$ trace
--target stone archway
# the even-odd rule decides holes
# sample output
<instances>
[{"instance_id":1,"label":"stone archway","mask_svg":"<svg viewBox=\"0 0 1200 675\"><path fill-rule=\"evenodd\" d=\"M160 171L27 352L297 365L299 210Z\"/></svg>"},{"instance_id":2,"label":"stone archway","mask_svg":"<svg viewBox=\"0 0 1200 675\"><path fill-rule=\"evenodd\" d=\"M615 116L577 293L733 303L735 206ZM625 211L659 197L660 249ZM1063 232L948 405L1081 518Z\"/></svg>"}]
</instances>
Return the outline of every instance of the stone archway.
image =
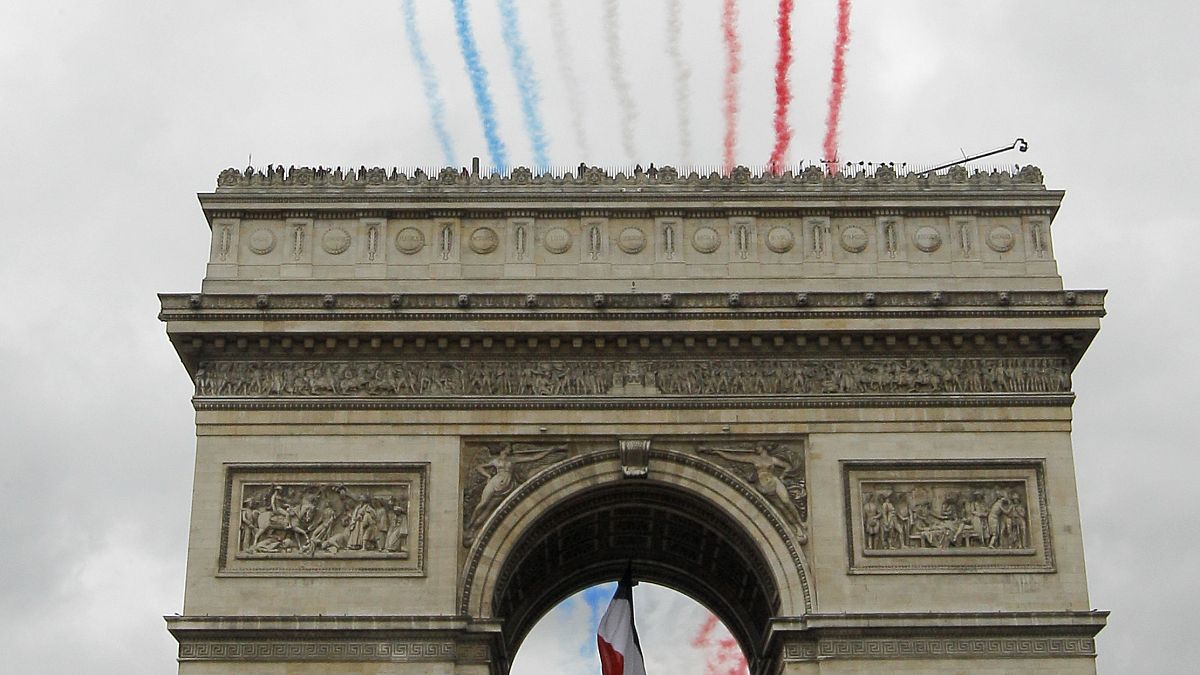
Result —
<instances>
[{"instance_id":1,"label":"stone archway","mask_svg":"<svg viewBox=\"0 0 1200 675\"><path fill-rule=\"evenodd\" d=\"M646 477L630 478L615 449L588 452L546 467L517 488L489 519L467 557L461 611L471 617L500 623L494 672L504 672L528 631L554 605L580 589L617 578L627 563L632 563L637 578L679 590L709 608L726 624L739 643L753 673L764 672L776 658L769 640L772 619L797 617L811 610L811 595L799 536L779 513L737 475L702 457L676 449L648 451Z\"/></svg>"}]
</instances>

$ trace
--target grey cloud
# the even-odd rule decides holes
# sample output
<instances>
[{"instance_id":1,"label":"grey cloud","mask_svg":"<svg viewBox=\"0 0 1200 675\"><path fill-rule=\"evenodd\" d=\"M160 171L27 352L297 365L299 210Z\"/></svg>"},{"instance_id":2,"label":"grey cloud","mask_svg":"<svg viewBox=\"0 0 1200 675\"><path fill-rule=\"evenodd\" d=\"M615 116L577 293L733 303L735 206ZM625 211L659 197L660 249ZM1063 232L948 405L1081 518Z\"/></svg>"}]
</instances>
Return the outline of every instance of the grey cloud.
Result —
<instances>
[{"instance_id":1,"label":"grey cloud","mask_svg":"<svg viewBox=\"0 0 1200 675\"><path fill-rule=\"evenodd\" d=\"M192 194L210 188L220 168L254 163L436 165L441 159L404 45L398 3L258 2L164 3L51 1L0 6L0 201L3 205L0 249L0 454L3 458L0 649L13 672L164 672L174 668L172 644L157 615L180 611L194 444L187 381L156 317L155 292L198 289L207 250L207 229ZM856 4L841 153L850 159L930 162L1026 136L1030 154L1001 160L1040 163L1051 186L1069 191L1054 228L1057 257L1068 287L1111 287L1105 328L1076 372L1076 464L1093 605L1114 611L1099 641L1102 672L1179 672L1193 665L1192 608L1200 597L1191 574L1200 546L1188 532L1198 461L1193 431L1200 358L1192 336L1199 324L1187 302L1200 284L1192 250L1197 224L1190 198L1200 131L1192 120L1200 102L1194 44L1200 12L1194 3L1007 2L990 4L899 0ZM832 8L802 5L797 10L793 161L817 158L832 41ZM682 50L692 63L694 154L719 161L719 2L689 0ZM770 148L770 111L771 11L747 9L741 21L746 49L741 155L747 163L764 163ZM589 162L623 162L604 73L597 7L570 3L589 136L608 151ZM624 1L622 8L630 79L644 112L671 106L660 6ZM462 67L449 36L448 8L432 5L420 9L462 159L484 148ZM570 166L580 158L555 154L572 134L556 73L545 3L522 4L523 27L546 93L544 110L554 160ZM529 161L514 88L497 66L494 79L502 130L520 161ZM679 141L664 128L674 115L642 114L638 135L643 163L675 154ZM484 58L505 62L498 35L479 30ZM108 622L112 638L80 621ZM78 639L63 642L62 627L78 628Z\"/></svg>"}]
</instances>

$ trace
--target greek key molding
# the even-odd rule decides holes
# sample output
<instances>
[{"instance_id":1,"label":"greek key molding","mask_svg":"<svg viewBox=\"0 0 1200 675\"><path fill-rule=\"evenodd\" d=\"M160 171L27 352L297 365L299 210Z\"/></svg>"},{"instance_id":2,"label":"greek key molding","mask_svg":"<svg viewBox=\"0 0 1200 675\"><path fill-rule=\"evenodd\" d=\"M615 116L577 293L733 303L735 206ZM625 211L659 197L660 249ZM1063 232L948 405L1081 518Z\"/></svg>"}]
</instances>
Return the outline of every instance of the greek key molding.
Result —
<instances>
[{"instance_id":1,"label":"greek key molding","mask_svg":"<svg viewBox=\"0 0 1200 675\"><path fill-rule=\"evenodd\" d=\"M814 642L789 642L784 644L783 661L790 662L835 658L870 659L974 658L1095 657L1095 639L1083 637L1051 637L1019 636L1015 637L974 637L952 638L926 637L904 638L822 638Z\"/></svg>"},{"instance_id":2,"label":"greek key molding","mask_svg":"<svg viewBox=\"0 0 1200 675\"><path fill-rule=\"evenodd\" d=\"M383 661L416 662L457 661L459 654L456 642L443 640L273 640L269 641L235 640L186 640L180 640L178 656L179 661L351 661ZM477 649L472 649L472 655L478 658Z\"/></svg>"}]
</instances>

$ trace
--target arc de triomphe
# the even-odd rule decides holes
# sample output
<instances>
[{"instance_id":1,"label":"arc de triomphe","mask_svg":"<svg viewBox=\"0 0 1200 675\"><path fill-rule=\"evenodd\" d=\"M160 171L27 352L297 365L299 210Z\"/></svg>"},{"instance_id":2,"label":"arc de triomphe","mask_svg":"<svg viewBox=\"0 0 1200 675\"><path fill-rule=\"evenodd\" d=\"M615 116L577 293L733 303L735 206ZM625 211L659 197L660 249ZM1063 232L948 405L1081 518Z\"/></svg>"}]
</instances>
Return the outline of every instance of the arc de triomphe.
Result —
<instances>
[{"instance_id":1,"label":"arc de triomphe","mask_svg":"<svg viewBox=\"0 0 1200 675\"><path fill-rule=\"evenodd\" d=\"M899 176L887 165L868 175L828 177L815 168L797 175L683 175L668 167L613 176L592 167L559 178L518 168L506 177L449 169L436 176L370 169L227 170L200 200L213 237L201 293L162 295L162 321L195 386L197 449L184 613L167 619L183 672L503 674L532 624L569 593L617 577L629 559L638 578L678 589L713 609L738 639L754 674L952 671L1094 673L1095 635L1106 621L1088 602L1071 445L1072 371L1099 327L1105 292L1062 289L1050 228L1064 193L1044 188L1040 170Z\"/></svg>"}]
</instances>

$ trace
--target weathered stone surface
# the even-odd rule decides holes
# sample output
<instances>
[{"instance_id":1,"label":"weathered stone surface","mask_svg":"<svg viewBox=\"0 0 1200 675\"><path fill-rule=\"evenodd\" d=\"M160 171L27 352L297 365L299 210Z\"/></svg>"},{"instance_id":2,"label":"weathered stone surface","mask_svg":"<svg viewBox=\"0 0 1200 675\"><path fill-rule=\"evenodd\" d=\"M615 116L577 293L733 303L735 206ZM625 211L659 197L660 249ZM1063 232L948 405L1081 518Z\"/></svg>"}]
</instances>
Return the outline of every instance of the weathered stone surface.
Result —
<instances>
[{"instance_id":1,"label":"weathered stone surface","mask_svg":"<svg viewBox=\"0 0 1200 675\"><path fill-rule=\"evenodd\" d=\"M480 176L450 168L434 176L367 169L270 169L222 172L216 191L200 197L213 234L207 275L200 293L162 296L162 320L196 388L197 452L184 614L167 622L180 644L180 672L503 673L531 624L567 592L616 577L631 559L637 578L680 588L720 614L745 651L754 673L964 672L1094 672L1095 636L1106 619L1088 603L1071 446L1071 372L1099 328L1104 292L1062 289L1050 229L1063 193L1045 189L1040 172L900 176L890 167L859 175L699 176L665 167L613 176L588 166L567 175Z\"/></svg>"}]
</instances>

